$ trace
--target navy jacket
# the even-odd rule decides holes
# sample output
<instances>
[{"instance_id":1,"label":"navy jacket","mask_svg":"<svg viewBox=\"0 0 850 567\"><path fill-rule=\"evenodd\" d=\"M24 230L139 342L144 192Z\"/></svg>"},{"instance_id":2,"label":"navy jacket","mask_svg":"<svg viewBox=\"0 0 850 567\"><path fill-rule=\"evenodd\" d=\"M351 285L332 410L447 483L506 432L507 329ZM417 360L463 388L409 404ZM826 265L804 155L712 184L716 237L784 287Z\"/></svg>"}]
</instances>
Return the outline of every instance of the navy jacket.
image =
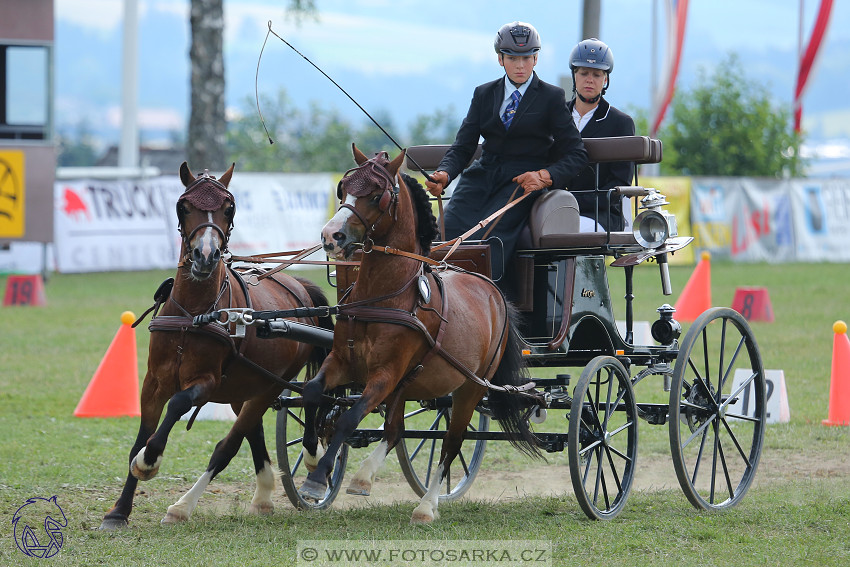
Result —
<instances>
[{"instance_id":1,"label":"navy jacket","mask_svg":"<svg viewBox=\"0 0 850 567\"><path fill-rule=\"evenodd\" d=\"M566 98L563 89L542 81L534 73L529 86L518 107L510 128L506 131L499 114L499 109L504 99L504 77L479 86L475 89L468 113L459 130L452 146L446 154L437 169L446 171L453 180L469 163L477 147L480 137L484 137L483 148L485 154L500 161L515 161L535 163L548 170L552 178L554 187L565 187L568 181L576 176L587 163L587 155L571 116L571 112L566 107Z\"/></svg>"},{"instance_id":2,"label":"navy jacket","mask_svg":"<svg viewBox=\"0 0 850 567\"><path fill-rule=\"evenodd\" d=\"M632 118L609 104L604 98L601 98L593 116L581 132L582 138L597 138L635 135L635 127ZM596 195L580 191L595 189L596 180L595 173L596 164L587 164L578 175L567 183L567 188L572 191L578 202L581 215L594 219L596 208ZM606 190L616 186L631 185L634 178L634 164L630 162L611 162L599 164L599 189ZM623 230L624 226L622 203L617 198L611 206L612 226L606 227L613 231ZM599 221L605 227L607 223L608 201L606 195L601 195L599 201ZM575 105L575 98L567 104L571 114Z\"/></svg>"}]
</instances>

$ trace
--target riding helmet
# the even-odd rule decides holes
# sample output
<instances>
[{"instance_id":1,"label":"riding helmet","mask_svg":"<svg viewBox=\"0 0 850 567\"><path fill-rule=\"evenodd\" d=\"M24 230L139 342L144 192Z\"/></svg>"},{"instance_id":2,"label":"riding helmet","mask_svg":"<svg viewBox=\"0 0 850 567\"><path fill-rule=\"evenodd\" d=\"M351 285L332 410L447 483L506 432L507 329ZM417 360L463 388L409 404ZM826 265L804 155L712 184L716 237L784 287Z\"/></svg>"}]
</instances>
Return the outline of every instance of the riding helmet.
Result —
<instances>
[{"instance_id":1,"label":"riding helmet","mask_svg":"<svg viewBox=\"0 0 850 567\"><path fill-rule=\"evenodd\" d=\"M530 24L517 21L502 26L497 33L494 43L494 48L497 53L518 56L522 56L535 54L541 49L541 41L540 36L536 29Z\"/></svg>"},{"instance_id":2,"label":"riding helmet","mask_svg":"<svg viewBox=\"0 0 850 567\"><path fill-rule=\"evenodd\" d=\"M582 41L575 46L570 55L570 67L574 72L577 67L589 67L604 70L609 74L613 71L614 61L613 54L609 47L603 42L595 38L591 38Z\"/></svg>"}]
</instances>

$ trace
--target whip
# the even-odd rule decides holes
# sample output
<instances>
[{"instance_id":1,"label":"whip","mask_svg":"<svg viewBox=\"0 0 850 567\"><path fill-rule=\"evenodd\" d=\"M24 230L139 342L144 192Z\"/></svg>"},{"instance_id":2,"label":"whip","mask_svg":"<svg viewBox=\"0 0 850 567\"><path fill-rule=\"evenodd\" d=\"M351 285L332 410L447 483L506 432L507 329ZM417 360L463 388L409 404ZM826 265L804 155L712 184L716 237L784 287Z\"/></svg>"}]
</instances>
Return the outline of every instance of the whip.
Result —
<instances>
[{"instance_id":1,"label":"whip","mask_svg":"<svg viewBox=\"0 0 850 567\"><path fill-rule=\"evenodd\" d=\"M255 78L255 95L258 113L270 144L274 143L269 133L260 110L258 90L258 79L260 63L269 35L273 35L279 39L286 45L305 60L325 77L354 103L383 133L401 152L405 150L353 97L341 86L332 78L313 62L286 40L275 32L272 28L272 22L268 20L268 28L258 60ZM415 167L418 171L430 181L434 181L430 176L410 155L406 157Z\"/></svg>"}]
</instances>

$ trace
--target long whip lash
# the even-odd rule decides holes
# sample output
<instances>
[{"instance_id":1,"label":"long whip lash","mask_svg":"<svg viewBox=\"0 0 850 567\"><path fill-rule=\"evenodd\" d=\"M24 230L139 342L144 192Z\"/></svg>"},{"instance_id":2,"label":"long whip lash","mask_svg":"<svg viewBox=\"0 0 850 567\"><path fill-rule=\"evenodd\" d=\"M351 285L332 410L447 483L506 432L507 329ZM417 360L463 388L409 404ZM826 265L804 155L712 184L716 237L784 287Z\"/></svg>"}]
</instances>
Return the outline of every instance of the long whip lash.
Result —
<instances>
[{"instance_id":1,"label":"long whip lash","mask_svg":"<svg viewBox=\"0 0 850 567\"><path fill-rule=\"evenodd\" d=\"M274 143L267 129L259 107L258 86L258 77L261 58L269 36L271 34L278 38L286 45L294 51L324 76L356 105L386 136L400 151L406 151L372 116L341 86L319 67L286 40L276 33L272 28L272 21L268 21L268 30L258 60L255 78L255 96L259 115L264 129L271 145ZM410 156L405 157L430 181L434 181L414 159Z\"/></svg>"}]
</instances>

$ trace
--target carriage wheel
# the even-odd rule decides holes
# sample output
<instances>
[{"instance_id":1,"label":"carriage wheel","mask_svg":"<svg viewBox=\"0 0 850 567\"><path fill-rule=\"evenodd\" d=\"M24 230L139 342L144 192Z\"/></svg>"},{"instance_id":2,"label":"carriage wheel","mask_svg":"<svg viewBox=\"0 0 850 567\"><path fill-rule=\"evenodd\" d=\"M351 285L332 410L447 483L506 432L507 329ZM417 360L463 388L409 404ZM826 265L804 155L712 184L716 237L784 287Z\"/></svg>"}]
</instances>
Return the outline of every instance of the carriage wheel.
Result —
<instances>
[{"instance_id":1,"label":"carriage wheel","mask_svg":"<svg viewBox=\"0 0 850 567\"><path fill-rule=\"evenodd\" d=\"M302 451L302 445L304 429L304 409L300 407L285 408L277 412L276 445L278 464L282 484L289 499L296 508L301 509L323 510L331 505L340 490L347 462L349 448L348 444L343 444L337 455L325 495L320 501L305 500L299 493L298 488L305 480L308 473L307 469L303 462ZM290 390L285 390L282 395L291 396Z\"/></svg>"},{"instance_id":2,"label":"carriage wheel","mask_svg":"<svg viewBox=\"0 0 850 567\"><path fill-rule=\"evenodd\" d=\"M409 484L417 495L421 497L426 493L427 487L437 470L443 436L438 439L426 439L402 438L396 447L396 451L400 466ZM468 440L463 444L459 453L450 467L448 475L441 487L439 502L448 502L460 498L471 486L479 470L486 446L486 440ZM433 418L427 412L433 411L425 408L418 408L405 414L405 428L411 430L425 430L447 432L451 408L439 408ZM475 421L475 413L467 429L471 431L489 431L490 417L476 411L478 416L477 427L473 425Z\"/></svg>"},{"instance_id":3,"label":"carriage wheel","mask_svg":"<svg viewBox=\"0 0 850 567\"><path fill-rule=\"evenodd\" d=\"M743 498L755 475L763 445L766 414L766 381L759 350L749 325L739 313L729 308L713 308L703 313L692 325L684 337L675 364L671 386L669 430L673 462L679 482L687 498L696 508L707 510L733 507Z\"/></svg>"},{"instance_id":4,"label":"carriage wheel","mask_svg":"<svg viewBox=\"0 0 850 567\"><path fill-rule=\"evenodd\" d=\"M574 492L582 509L589 518L599 520L615 518L624 507L629 495L634 476L638 442L637 409L630 377L622 363L612 356L598 356L585 367L575 388L570 412L569 439L569 465Z\"/></svg>"}]
</instances>

